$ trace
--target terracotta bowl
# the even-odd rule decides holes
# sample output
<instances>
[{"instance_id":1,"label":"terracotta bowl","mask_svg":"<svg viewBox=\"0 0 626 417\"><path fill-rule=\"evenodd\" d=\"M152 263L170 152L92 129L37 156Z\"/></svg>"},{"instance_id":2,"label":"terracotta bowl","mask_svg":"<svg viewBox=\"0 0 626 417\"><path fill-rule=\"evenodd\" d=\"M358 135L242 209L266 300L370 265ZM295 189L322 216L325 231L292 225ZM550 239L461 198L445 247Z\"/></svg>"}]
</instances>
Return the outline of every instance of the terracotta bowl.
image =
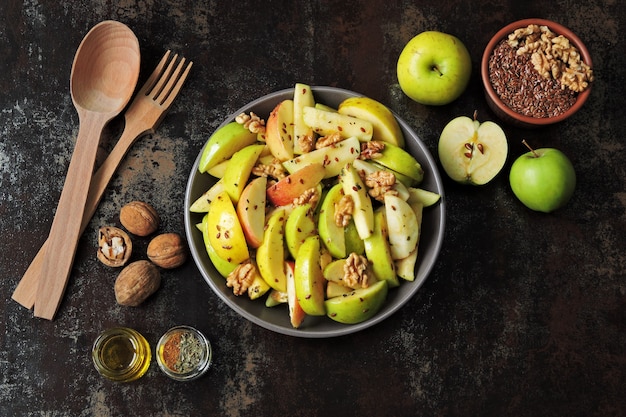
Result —
<instances>
[{"instance_id":1,"label":"terracotta bowl","mask_svg":"<svg viewBox=\"0 0 626 417\"><path fill-rule=\"evenodd\" d=\"M577 99L573 105L566 111L557 116L551 117L533 117L521 114L508 107L499 97L490 81L489 72L489 60L494 50L501 40L505 39L508 35L517 29L527 27L528 25L535 24L541 26L546 26L558 35L562 35L569 39L572 44L577 48L584 62L592 68L592 61L588 50L579 38L569 29L557 23L548 20L533 18L514 22L504 27L493 36L486 47L482 57L481 66L481 76L486 98L489 106L495 114L504 121L519 127L530 128L535 128L560 122L570 117L581 108L589 96L591 89L591 85L582 92L578 93Z\"/></svg>"}]
</instances>

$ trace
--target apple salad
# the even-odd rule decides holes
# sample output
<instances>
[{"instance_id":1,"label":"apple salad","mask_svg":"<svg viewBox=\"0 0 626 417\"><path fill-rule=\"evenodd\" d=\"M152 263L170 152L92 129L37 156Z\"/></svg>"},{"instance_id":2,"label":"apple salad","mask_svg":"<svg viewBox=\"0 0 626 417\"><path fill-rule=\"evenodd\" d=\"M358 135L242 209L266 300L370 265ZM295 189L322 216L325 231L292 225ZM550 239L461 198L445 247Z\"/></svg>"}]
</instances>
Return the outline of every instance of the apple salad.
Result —
<instances>
[{"instance_id":1,"label":"apple salad","mask_svg":"<svg viewBox=\"0 0 626 417\"><path fill-rule=\"evenodd\" d=\"M198 170L219 180L190 206L191 212L204 214L202 222L198 224L209 258L235 294L255 300L264 297L267 308L286 304L292 327L299 328L307 316L326 316L335 321L349 324L358 323L373 317L385 303L388 290L414 278L423 209L439 202L440 194L420 188L424 173L421 165L404 147L403 133L392 112L385 105L366 97L348 97L335 109L316 102L311 87L297 83L292 98L280 101L265 120L253 113L242 114L216 131L208 140L200 157Z\"/></svg>"}]
</instances>

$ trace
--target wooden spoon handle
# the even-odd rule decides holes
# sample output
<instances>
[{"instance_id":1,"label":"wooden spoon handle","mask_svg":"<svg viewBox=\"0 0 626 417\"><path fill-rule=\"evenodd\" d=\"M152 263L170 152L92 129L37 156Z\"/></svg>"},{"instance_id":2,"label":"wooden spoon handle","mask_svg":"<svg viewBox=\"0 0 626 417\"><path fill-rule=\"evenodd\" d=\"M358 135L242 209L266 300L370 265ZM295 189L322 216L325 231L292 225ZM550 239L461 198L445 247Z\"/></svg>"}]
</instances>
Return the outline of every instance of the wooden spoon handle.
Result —
<instances>
[{"instance_id":1,"label":"wooden spoon handle","mask_svg":"<svg viewBox=\"0 0 626 417\"><path fill-rule=\"evenodd\" d=\"M77 139L48 239L48 243L42 263L42 273L39 278L34 311L34 316L52 320L62 299L69 277L80 235L81 224L84 212L100 136L105 125L112 116L108 114L92 112L89 116L84 118L80 126Z\"/></svg>"}]
</instances>

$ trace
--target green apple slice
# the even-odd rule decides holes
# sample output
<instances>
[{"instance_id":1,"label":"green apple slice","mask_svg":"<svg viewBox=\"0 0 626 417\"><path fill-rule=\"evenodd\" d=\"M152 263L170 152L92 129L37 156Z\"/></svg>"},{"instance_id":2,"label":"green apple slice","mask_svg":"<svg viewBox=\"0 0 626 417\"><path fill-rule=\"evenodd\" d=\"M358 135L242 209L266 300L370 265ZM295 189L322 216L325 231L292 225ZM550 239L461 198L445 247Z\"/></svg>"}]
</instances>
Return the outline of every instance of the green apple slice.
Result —
<instances>
[{"instance_id":1,"label":"green apple slice","mask_svg":"<svg viewBox=\"0 0 626 417\"><path fill-rule=\"evenodd\" d=\"M257 134L251 132L240 124L236 122L230 122L214 132L208 140L203 150L199 163L199 170L202 174L216 165L228 159L237 151L257 141Z\"/></svg>"},{"instance_id":2,"label":"green apple slice","mask_svg":"<svg viewBox=\"0 0 626 417\"><path fill-rule=\"evenodd\" d=\"M294 101L289 99L281 102L274 108L270 114L266 123L265 136L266 143L270 151L278 160L283 161L293 158L294 141L293 137L294 131Z\"/></svg>"},{"instance_id":3,"label":"green apple slice","mask_svg":"<svg viewBox=\"0 0 626 417\"><path fill-rule=\"evenodd\" d=\"M415 203L421 203L425 207L429 207L437 203L441 199L441 195L437 193L420 188L409 187L408 190L409 194L409 198L407 200L408 204Z\"/></svg>"},{"instance_id":4,"label":"green apple slice","mask_svg":"<svg viewBox=\"0 0 626 417\"><path fill-rule=\"evenodd\" d=\"M282 292L286 292L286 277L284 267L285 258L284 247L284 239L285 209L279 208L272 213L267 221L267 225L261 245L257 248L256 259L259 271L264 280L274 289Z\"/></svg>"},{"instance_id":5,"label":"green apple slice","mask_svg":"<svg viewBox=\"0 0 626 417\"><path fill-rule=\"evenodd\" d=\"M325 170L324 179L331 178L337 176L345 165L355 160L360 154L360 143L357 137L350 137L331 146L324 147L298 156L290 160L283 162L283 166L288 172L293 173L297 171L302 167L313 163L322 164Z\"/></svg>"},{"instance_id":6,"label":"green apple slice","mask_svg":"<svg viewBox=\"0 0 626 417\"><path fill-rule=\"evenodd\" d=\"M226 191L222 191L211 203L207 216L207 233L212 246L221 258L230 262L237 264L249 259L249 253L244 234L233 203Z\"/></svg>"},{"instance_id":7,"label":"green apple slice","mask_svg":"<svg viewBox=\"0 0 626 417\"><path fill-rule=\"evenodd\" d=\"M205 192L192 203L189 210L194 213L205 213L209 211L210 204L216 197L220 193L224 190L224 184L219 180Z\"/></svg>"},{"instance_id":8,"label":"green apple slice","mask_svg":"<svg viewBox=\"0 0 626 417\"><path fill-rule=\"evenodd\" d=\"M294 124L293 128L294 132L294 154L300 154L304 153L301 144L300 139L308 136L312 137L314 134L312 128L304 123L303 112L304 107L310 107L315 106L315 101L311 86L301 83L295 83L293 103L294 109Z\"/></svg>"},{"instance_id":9,"label":"green apple slice","mask_svg":"<svg viewBox=\"0 0 626 417\"><path fill-rule=\"evenodd\" d=\"M242 192L246 185L252 170L259 156L266 145L259 144L257 145L250 145L238 151L231 157L221 180L223 182L224 188L228 193L234 203L238 202Z\"/></svg>"},{"instance_id":10,"label":"green apple slice","mask_svg":"<svg viewBox=\"0 0 626 417\"><path fill-rule=\"evenodd\" d=\"M347 286L343 280L345 274L344 269L346 262L346 257L341 259L336 259L332 261L323 268L323 275L326 280L330 282L334 282L342 285Z\"/></svg>"},{"instance_id":11,"label":"green apple slice","mask_svg":"<svg viewBox=\"0 0 626 417\"><path fill-rule=\"evenodd\" d=\"M255 265L253 282L250 285L247 290L248 297L252 300L256 300L266 294L271 288L266 282L260 275L258 271L258 267Z\"/></svg>"},{"instance_id":12,"label":"green apple slice","mask_svg":"<svg viewBox=\"0 0 626 417\"><path fill-rule=\"evenodd\" d=\"M351 219L347 226L343 229L345 229L344 238L345 236L346 255L349 255L351 253L355 253L359 255L363 255L365 250L363 241L358 234L354 221Z\"/></svg>"},{"instance_id":13,"label":"green apple slice","mask_svg":"<svg viewBox=\"0 0 626 417\"><path fill-rule=\"evenodd\" d=\"M401 174L405 175L412 179L414 184L422 183L424 172L420 163L407 151L399 147L389 143L385 143L385 148L381 151L381 155L373 159L373 161Z\"/></svg>"},{"instance_id":14,"label":"green apple slice","mask_svg":"<svg viewBox=\"0 0 626 417\"><path fill-rule=\"evenodd\" d=\"M322 136L329 135L335 133L339 133L343 138L356 137L361 141L367 141L371 140L373 133L373 127L371 122L342 114L338 112L327 111L314 107L305 107L303 110L303 118L305 123L312 128L314 132Z\"/></svg>"},{"instance_id":15,"label":"green apple slice","mask_svg":"<svg viewBox=\"0 0 626 417\"><path fill-rule=\"evenodd\" d=\"M374 284L366 288L357 289L347 294L341 296L330 298L325 301L327 316L338 322L346 324L354 324L362 322L371 318L379 311L384 304L388 293L388 285L387 281L379 281Z\"/></svg>"},{"instance_id":16,"label":"green apple slice","mask_svg":"<svg viewBox=\"0 0 626 417\"><path fill-rule=\"evenodd\" d=\"M495 123L489 121L482 123L465 116L460 116L450 121L444 128L440 136L438 146L438 152L440 160L445 172L454 181L476 185L483 185L492 180L501 170L505 164L508 152L508 143L504 131Z\"/></svg>"},{"instance_id":17,"label":"green apple slice","mask_svg":"<svg viewBox=\"0 0 626 417\"><path fill-rule=\"evenodd\" d=\"M295 261L295 286L297 298L303 311L309 315L318 316L326 314L324 303L325 295L325 282L320 263L320 240L318 234L307 238L301 246Z\"/></svg>"},{"instance_id":18,"label":"green apple slice","mask_svg":"<svg viewBox=\"0 0 626 417\"><path fill-rule=\"evenodd\" d=\"M404 137L401 129L393 113L383 104L373 99L366 97L350 97L341 102L338 108L338 112L353 117L371 122L373 126L373 131L372 140L382 141L393 144L400 147L404 147Z\"/></svg>"},{"instance_id":19,"label":"green apple slice","mask_svg":"<svg viewBox=\"0 0 626 417\"><path fill-rule=\"evenodd\" d=\"M318 216L318 232L323 243L333 257L338 258L342 258L346 257L346 245L344 227L337 225L335 221L335 205L339 202L343 195L343 190L342 185L338 183L332 186L322 201Z\"/></svg>"},{"instance_id":20,"label":"green apple slice","mask_svg":"<svg viewBox=\"0 0 626 417\"><path fill-rule=\"evenodd\" d=\"M353 289L340 284L336 282L328 281L326 289L326 298L328 299L348 294L353 291Z\"/></svg>"},{"instance_id":21,"label":"green apple slice","mask_svg":"<svg viewBox=\"0 0 626 417\"><path fill-rule=\"evenodd\" d=\"M406 257L395 261L396 272L399 277L408 281L414 281L415 277L415 265L417 261L419 249L419 240L421 233L421 228L423 209L424 205L420 202L411 202L410 205L416 217L419 232L418 235L418 241L413 251Z\"/></svg>"},{"instance_id":22,"label":"green apple slice","mask_svg":"<svg viewBox=\"0 0 626 417\"><path fill-rule=\"evenodd\" d=\"M386 194L384 198L385 215L387 223L388 238L392 260L395 260L407 257L415 248L417 244L419 233L419 228L415 213L409 204L405 201L397 196Z\"/></svg>"},{"instance_id":23,"label":"green apple slice","mask_svg":"<svg viewBox=\"0 0 626 417\"><path fill-rule=\"evenodd\" d=\"M345 195L349 195L352 199L354 204L354 209L352 216L360 238L365 239L369 237L372 233L374 225L374 219L372 203L365 186L361 180L358 173L352 164L350 163L344 166L340 173L339 179Z\"/></svg>"},{"instance_id":24,"label":"green apple slice","mask_svg":"<svg viewBox=\"0 0 626 417\"><path fill-rule=\"evenodd\" d=\"M239 265L236 263L230 262L226 260L219 256L211 244L209 237L208 230L208 215L204 215L202 223L202 229L203 239L208 256L214 266L220 275L225 278Z\"/></svg>"},{"instance_id":25,"label":"green apple slice","mask_svg":"<svg viewBox=\"0 0 626 417\"><path fill-rule=\"evenodd\" d=\"M315 223L313 219L311 204L308 203L295 207L287 219L285 225L285 240L289 251L293 259L297 259L299 249L302 244L308 237L316 234L316 230Z\"/></svg>"},{"instance_id":26,"label":"green apple slice","mask_svg":"<svg viewBox=\"0 0 626 417\"><path fill-rule=\"evenodd\" d=\"M287 303L287 293L285 292L281 292L274 289L270 289L269 293L266 299L265 304L266 307L274 307L282 304Z\"/></svg>"},{"instance_id":27,"label":"green apple slice","mask_svg":"<svg viewBox=\"0 0 626 417\"><path fill-rule=\"evenodd\" d=\"M388 233L384 207L379 207L374 214L374 221L373 234L364 240L366 256L371 263L373 272L378 280L383 280L387 281L390 287L395 287L399 285L399 281L395 269L388 240Z\"/></svg>"},{"instance_id":28,"label":"green apple slice","mask_svg":"<svg viewBox=\"0 0 626 417\"><path fill-rule=\"evenodd\" d=\"M392 188L392 190L396 191L401 198L405 200L409 199L409 192L406 186L402 182L398 181L398 177L402 175L387 168L369 161L357 159L353 163L353 165L358 172L364 175L360 175L361 177L370 175L375 173L379 171L385 171L393 173L396 178L396 181Z\"/></svg>"}]
</instances>

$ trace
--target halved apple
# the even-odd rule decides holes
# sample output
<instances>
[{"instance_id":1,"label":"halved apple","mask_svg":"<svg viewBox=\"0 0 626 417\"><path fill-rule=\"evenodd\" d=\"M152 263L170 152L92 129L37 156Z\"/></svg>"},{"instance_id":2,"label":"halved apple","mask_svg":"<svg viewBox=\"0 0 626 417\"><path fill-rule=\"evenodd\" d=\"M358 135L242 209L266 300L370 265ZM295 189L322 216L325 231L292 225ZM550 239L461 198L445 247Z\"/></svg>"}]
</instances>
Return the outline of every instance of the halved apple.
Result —
<instances>
[{"instance_id":1,"label":"halved apple","mask_svg":"<svg viewBox=\"0 0 626 417\"><path fill-rule=\"evenodd\" d=\"M387 281L379 281L374 284L366 288L357 289L347 294L340 296L327 299L324 304L329 318L338 322L348 324L354 324L362 322L371 318L381 309L385 302L388 291L388 285Z\"/></svg>"},{"instance_id":2,"label":"halved apple","mask_svg":"<svg viewBox=\"0 0 626 417\"><path fill-rule=\"evenodd\" d=\"M390 245L391 258L394 260L405 258L414 250L417 244L419 233L419 227L415 213L409 204L398 196L386 194L384 198L385 215L387 224L389 247Z\"/></svg>"},{"instance_id":3,"label":"halved apple","mask_svg":"<svg viewBox=\"0 0 626 417\"><path fill-rule=\"evenodd\" d=\"M245 187L237 204L236 210L247 242L252 248L258 248L263 239L265 222L266 191L267 177L257 177L250 181Z\"/></svg>"},{"instance_id":4,"label":"halved apple","mask_svg":"<svg viewBox=\"0 0 626 417\"><path fill-rule=\"evenodd\" d=\"M295 268L294 270L296 295L301 307L306 314L316 316L325 315L326 311L324 306L325 292L325 282L320 263L320 240L318 235L314 235L307 238L301 246L295 261Z\"/></svg>"},{"instance_id":5,"label":"halved apple","mask_svg":"<svg viewBox=\"0 0 626 417\"><path fill-rule=\"evenodd\" d=\"M352 162L360 155L360 141L355 137L350 137L331 146L324 147L298 156L282 163L288 172L293 173L302 167L312 163L322 164L325 170L324 178L331 178L337 176L345 164Z\"/></svg>"},{"instance_id":6,"label":"halved apple","mask_svg":"<svg viewBox=\"0 0 626 417\"><path fill-rule=\"evenodd\" d=\"M296 206L290 214L286 221L285 228L285 240L289 251L293 259L297 259L299 249L305 239L312 235L316 234L316 227L313 218L312 207L310 203Z\"/></svg>"},{"instance_id":7,"label":"halved apple","mask_svg":"<svg viewBox=\"0 0 626 417\"><path fill-rule=\"evenodd\" d=\"M323 243L333 257L338 258L342 258L346 257L346 252L345 231L344 227L337 225L335 221L335 206L343 196L343 185L338 183L331 187L324 197L322 201L318 216L318 232Z\"/></svg>"},{"instance_id":8,"label":"halved apple","mask_svg":"<svg viewBox=\"0 0 626 417\"><path fill-rule=\"evenodd\" d=\"M258 144L245 147L238 151L231 157L221 180L232 201L236 204L240 197L242 192L246 185L252 170L258 158L266 145Z\"/></svg>"},{"instance_id":9,"label":"halved apple","mask_svg":"<svg viewBox=\"0 0 626 417\"><path fill-rule=\"evenodd\" d=\"M281 208L274 211L269 217L263 239L261 245L257 248L256 259L259 271L264 280L274 289L282 292L286 292L286 278L284 266L285 259L284 242L284 226L286 219L285 214L285 210Z\"/></svg>"},{"instance_id":10,"label":"halved apple","mask_svg":"<svg viewBox=\"0 0 626 417\"><path fill-rule=\"evenodd\" d=\"M213 133L206 143L199 161L199 171L202 173L206 172L216 165L228 159L237 151L257 141L257 134L251 132L242 125L234 121L225 125Z\"/></svg>"},{"instance_id":11,"label":"halved apple","mask_svg":"<svg viewBox=\"0 0 626 417\"><path fill-rule=\"evenodd\" d=\"M393 144L400 147L404 147L404 137L401 129L395 117L389 108L376 100L366 97L350 97L341 102L338 108L338 113L343 114L371 122L373 126L373 133L372 140L382 141Z\"/></svg>"},{"instance_id":12,"label":"halved apple","mask_svg":"<svg viewBox=\"0 0 626 417\"><path fill-rule=\"evenodd\" d=\"M270 186L267 190L267 196L271 203L277 206L283 206L291 204L294 200L302 195L306 191L317 186L324 176L325 172L322 164L314 163L302 167L301 169L289 175Z\"/></svg>"},{"instance_id":13,"label":"halved apple","mask_svg":"<svg viewBox=\"0 0 626 417\"><path fill-rule=\"evenodd\" d=\"M357 137L360 141L367 141L371 140L373 132L373 127L371 122L342 114L338 112L327 111L314 107L305 107L303 110L303 118L305 123L312 128L314 132L323 136L329 135L337 132L344 138L348 138L353 136Z\"/></svg>"},{"instance_id":14,"label":"halved apple","mask_svg":"<svg viewBox=\"0 0 626 417\"><path fill-rule=\"evenodd\" d=\"M302 308L297 296L295 277L295 266L294 262L285 262L287 297L287 301L291 325L295 328L300 327L306 316L305 312Z\"/></svg>"},{"instance_id":15,"label":"halved apple","mask_svg":"<svg viewBox=\"0 0 626 417\"><path fill-rule=\"evenodd\" d=\"M294 144L294 104L293 100L287 99L279 103L272 111L267 119L265 137L266 143L271 153L280 161L285 161L293 158Z\"/></svg>"},{"instance_id":16,"label":"halved apple","mask_svg":"<svg viewBox=\"0 0 626 417\"><path fill-rule=\"evenodd\" d=\"M304 107L308 107L315 106L315 101L311 86L301 83L295 83L293 103L294 107L294 154L300 154L304 153L301 144L301 138L305 138L308 137L313 138L314 133L311 127L310 127L304 122L303 115L303 111Z\"/></svg>"},{"instance_id":17,"label":"halved apple","mask_svg":"<svg viewBox=\"0 0 626 417\"><path fill-rule=\"evenodd\" d=\"M358 233L361 239L366 239L372 234L374 225L374 219L372 203L365 187L352 163L349 163L344 166L340 173L339 179L343 189L344 194L352 198L354 205L354 209L352 215Z\"/></svg>"},{"instance_id":18,"label":"halved apple","mask_svg":"<svg viewBox=\"0 0 626 417\"><path fill-rule=\"evenodd\" d=\"M209 241L219 257L231 263L238 264L249 259L249 253L244 234L233 203L226 191L222 191L211 203L207 216L207 226L206 233L208 233Z\"/></svg>"},{"instance_id":19,"label":"halved apple","mask_svg":"<svg viewBox=\"0 0 626 417\"><path fill-rule=\"evenodd\" d=\"M387 281L390 287L395 287L399 285L399 281L395 269L388 240L388 233L384 207L379 207L374 214L374 225L372 234L364 240L366 256L371 263L372 269L377 279Z\"/></svg>"}]
</instances>

